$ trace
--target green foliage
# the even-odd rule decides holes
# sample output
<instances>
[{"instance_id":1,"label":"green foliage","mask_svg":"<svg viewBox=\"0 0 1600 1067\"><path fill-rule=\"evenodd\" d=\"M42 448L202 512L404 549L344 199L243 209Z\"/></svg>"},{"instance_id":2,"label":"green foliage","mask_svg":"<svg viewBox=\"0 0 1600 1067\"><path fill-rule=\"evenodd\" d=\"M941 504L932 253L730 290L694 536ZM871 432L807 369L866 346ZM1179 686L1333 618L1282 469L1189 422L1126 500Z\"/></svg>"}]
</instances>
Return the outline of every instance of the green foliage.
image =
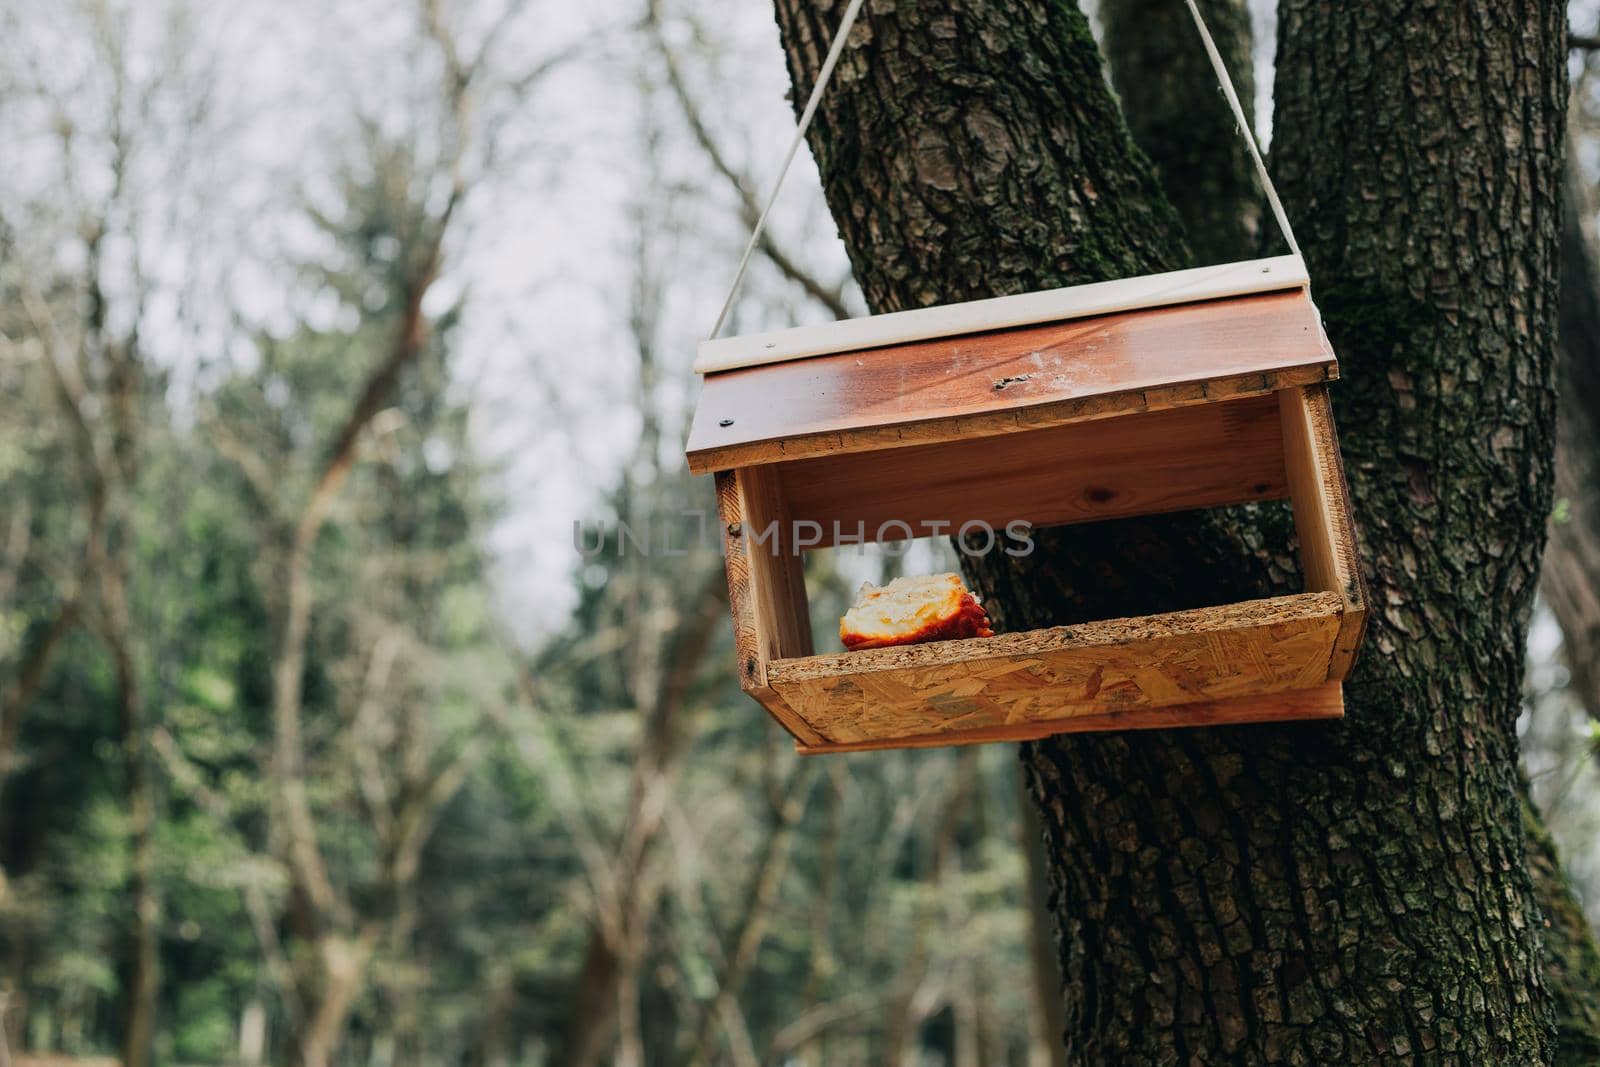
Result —
<instances>
[{"instance_id":1,"label":"green foliage","mask_svg":"<svg viewBox=\"0 0 1600 1067\"><path fill-rule=\"evenodd\" d=\"M359 434L355 461L310 551L311 629L301 688L306 780L317 843L358 936L371 931L373 960L358 981L340 1063L540 1063L583 1018L574 1001L612 897L635 894L639 1030L652 1063L681 1059L724 980L740 929L762 931L733 1002L755 1049L842 1063L881 1062L898 1018L912 1043L949 1056L955 1007L977 1002L994 1062L1023 1062L1029 1034L1029 981L1010 750L854 757L800 771L779 730L737 690L716 538L701 541L683 509L715 510L708 482L686 475L668 429L678 421L656 360L661 262L644 263L629 322L640 363L629 405L641 413L640 441L601 494L609 529L596 559L571 558L575 608L529 649L508 640L486 539L504 513L498 471L483 460L458 367L466 302L428 307L424 341ZM132 673L147 719L132 748L155 784L154 869L160 977L156 1048L160 1062L222 1065L238 1056L243 1016L265 1008L268 1061L282 1062L322 996L318 939L327 924L290 873L274 776L274 684L294 527L362 390L397 340L436 194L412 137L369 129L304 218L316 254L294 270L295 305L325 309L290 322L234 323L222 359L180 389L166 375L180 360L151 329L140 383L127 399L127 470L115 472L109 547L125 555ZM0 358L0 568L0 693L74 594L85 611L54 654L22 721L17 758L0 785L0 988L26 1015L5 1020L14 1044L84 1055L112 1053L127 1010L133 844L128 766L99 572L87 549L96 482L46 362ZM65 331L86 338L99 312L76 268L85 237L43 212L27 265ZM878 563L826 556L813 562L812 596L821 641L862 578L882 574ZM48 340L22 306L18 251L1 243L0 328L37 349ZM659 801L661 815L631 872L617 859ZM750 911L751 889L769 861L782 864L771 899ZM128 294L111 294L111 320L143 324ZM705 1026L714 1063L732 1039L725 1019ZM796 1019L837 1010L837 1021L798 1037ZM91 408L110 409L108 380L90 375ZM433 804L421 800L459 764L460 782ZM28 545L12 559L7 526L17 515ZM411 828L421 852L412 871L400 853ZM623 542L619 522L650 543ZM133 343L114 329L96 343Z\"/></svg>"}]
</instances>

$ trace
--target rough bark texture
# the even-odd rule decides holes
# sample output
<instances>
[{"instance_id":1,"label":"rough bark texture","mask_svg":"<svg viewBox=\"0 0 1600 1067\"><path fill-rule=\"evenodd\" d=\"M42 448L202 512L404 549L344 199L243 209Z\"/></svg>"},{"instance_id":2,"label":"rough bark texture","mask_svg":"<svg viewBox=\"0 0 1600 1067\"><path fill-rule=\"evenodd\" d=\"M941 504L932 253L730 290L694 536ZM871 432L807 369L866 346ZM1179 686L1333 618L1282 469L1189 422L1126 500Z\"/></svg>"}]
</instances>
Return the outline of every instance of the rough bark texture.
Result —
<instances>
[{"instance_id":1,"label":"rough bark texture","mask_svg":"<svg viewBox=\"0 0 1600 1067\"><path fill-rule=\"evenodd\" d=\"M1600 375L1600 275L1583 226L1590 214L1569 148L1563 183L1559 340L1561 371L1555 482L1557 497L1570 497L1569 513L1553 529L1541 571L1541 586L1569 633L1569 652L1600 654L1600 601L1595 593L1600 564L1600 427L1591 412ZM1210 174L1206 203L1220 206L1206 230L1191 230L1190 243L1200 261L1221 260L1251 246L1256 179L1250 166L1229 166L1226 156L1243 153L1238 140L1218 141L1216 128L1200 120L1188 125L1162 120L1175 100L1201 100L1215 82L1208 64L1186 64L1180 73L1164 69L1152 83L1128 64L1161 63L1195 36L1189 20L1165 18L1145 0L1103 0L1098 13L1107 31L1107 59L1115 84L1133 83L1140 91L1122 94L1122 107L1137 140L1162 175ZM1521 781L1535 899L1545 917L1544 972L1555 1006L1559 1064L1589 1064L1600 1061L1600 960L1572 887L1562 872L1552 843L1528 797ZM1224 11L1206 14L1216 41L1232 68L1252 52L1249 16L1223 4ZM1600 678L1575 672L1575 688L1600 716ZM1168 178L1165 188L1175 199L1183 194ZM1153 83L1163 92L1147 91Z\"/></svg>"},{"instance_id":2,"label":"rough bark texture","mask_svg":"<svg viewBox=\"0 0 1600 1067\"><path fill-rule=\"evenodd\" d=\"M1102 3L1099 11L1109 72L1135 143L1149 155L1164 190L1182 220L1197 261L1204 263L1249 259L1258 254L1258 230L1263 216L1253 165L1185 4L1171 0L1118 0ZM1197 0L1248 116L1255 96L1249 9L1244 0Z\"/></svg>"},{"instance_id":3,"label":"rough bark texture","mask_svg":"<svg viewBox=\"0 0 1600 1067\"><path fill-rule=\"evenodd\" d=\"M1554 1050L1516 787L1514 730L1524 632L1550 496L1557 192L1564 97L1564 29L1560 7L1519 3L1333 5L1286 0L1281 30L1276 164L1347 379L1335 391L1376 612L1343 723L1068 738L1029 746L1025 757L1052 850L1071 1058L1090 1063L1545 1062ZM828 197L871 306L880 311L1162 269L1180 259L1174 221L1104 86L1085 22L1070 5L905 1L868 11L811 135ZM1203 603L1281 587L1294 579L1282 522L1271 512L1219 521L1147 521L1045 535L1035 556L975 573L1007 628ZM776 2L795 85L807 90L841 5Z\"/></svg>"},{"instance_id":4,"label":"rough bark texture","mask_svg":"<svg viewBox=\"0 0 1600 1067\"><path fill-rule=\"evenodd\" d=\"M1560 1067L1587 1067L1600 1062L1600 951L1560 863L1555 843L1543 826L1531 802L1525 799L1523 807L1528 844L1528 861L1545 917L1543 935L1545 954L1545 977L1550 989L1557 1022L1557 1046L1552 1062Z\"/></svg>"},{"instance_id":5,"label":"rough bark texture","mask_svg":"<svg viewBox=\"0 0 1600 1067\"><path fill-rule=\"evenodd\" d=\"M1022 292L1182 265L1177 217L1158 191L1152 171L1130 140L1103 79L1100 59L1086 20L1072 8L1005 0L867 4L814 121L810 139L855 275L875 313ZM845 5L840 1L776 0L797 101L804 101Z\"/></svg>"},{"instance_id":6,"label":"rough bark texture","mask_svg":"<svg viewBox=\"0 0 1600 1067\"><path fill-rule=\"evenodd\" d=\"M1555 492L1559 505L1551 529L1541 581L1542 591L1562 629L1573 691L1592 715L1600 719L1600 270L1585 227L1591 213L1586 184L1575 162L1566 169L1561 249L1559 403Z\"/></svg>"}]
</instances>

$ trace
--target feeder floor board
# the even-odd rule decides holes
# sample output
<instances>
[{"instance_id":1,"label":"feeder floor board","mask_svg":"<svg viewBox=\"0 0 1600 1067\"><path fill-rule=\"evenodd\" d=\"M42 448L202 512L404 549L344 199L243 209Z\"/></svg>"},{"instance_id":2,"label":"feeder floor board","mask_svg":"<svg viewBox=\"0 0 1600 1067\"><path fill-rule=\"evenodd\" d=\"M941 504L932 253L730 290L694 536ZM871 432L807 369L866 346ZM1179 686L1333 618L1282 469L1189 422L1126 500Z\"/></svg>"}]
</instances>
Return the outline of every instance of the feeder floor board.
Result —
<instances>
[{"instance_id":1,"label":"feeder floor board","mask_svg":"<svg viewBox=\"0 0 1600 1067\"><path fill-rule=\"evenodd\" d=\"M1344 605L1336 593L1317 592L1134 618L1112 620L980 638L773 661L767 665L766 685L820 742L796 738L810 748L944 736L947 744L990 739L988 732L1022 725L1067 730L1072 719L1169 709L1161 718L1142 717L1147 724L1185 725L1183 706L1321 688L1327 681ZM1339 714L1325 699L1296 703L1316 718ZM1282 719L1282 708L1258 705L1262 718ZM1200 709L1201 720L1216 719L1218 707Z\"/></svg>"},{"instance_id":2,"label":"feeder floor board","mask_svg":"<svg viewBox=\"0 0 1600 1067\"><path fill-rule=\"evenodd\" d=\"M887 740L834 743L796 736L796 751L803 755L839 754L852 752L943 747L985 743L1030 741L1059 734L1140 729L1166 729L1339 719L1345 714L1341 683L1325 683L1317 687L1233 699L1069 717L971 729L955 733L929 733Z\"/></svg>"},{"instance_id":3,"label":"feeder floor board","mask_svg":"<svg viewBox=\"0 0 1600 1067\"><path fill-rule=\"evenodd\" d=\"M1336 379L1337 364L1308 293L1297 289L843 352L706 375L686 451L690 469L697 473L804 458L1004 434L1085 420L1199 404Z\"/></svg>"}]
</instances>

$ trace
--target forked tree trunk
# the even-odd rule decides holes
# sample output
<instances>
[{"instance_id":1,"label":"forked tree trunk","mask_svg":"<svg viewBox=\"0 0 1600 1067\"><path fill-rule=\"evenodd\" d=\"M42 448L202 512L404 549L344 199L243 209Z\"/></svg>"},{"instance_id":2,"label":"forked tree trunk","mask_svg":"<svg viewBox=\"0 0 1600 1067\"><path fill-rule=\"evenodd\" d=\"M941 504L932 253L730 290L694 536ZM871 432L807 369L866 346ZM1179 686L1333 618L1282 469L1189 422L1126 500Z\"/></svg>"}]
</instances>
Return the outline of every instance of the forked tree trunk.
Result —
<instances>
[{"instance_id":1,"label":"forked tree trunk","mask_svg":"<svg viewBox=\"0 0 1600 1067\"><path fill-rule=\"evenodd\" d=\"M1149 156L1165 192L1178 213L1197 263L1212 263L1248 259L1258 254L1259 227L1264 216L1254 168L1185 5L1179 0L1102 0L1099 11L1109 72L1135 143ZM1198 0L1201 9L1248 115L1255 95L1250 16L1246 0Z\"/></svg>"},{"instance_id":2,"label":"forked tree trunk","mask_svg":"<svg viewBox=\"0 0 1600 1067\"><path fill-rule=\"evenodd\" d=\"M1344 723L1081 736L1026 746L1025 760L1049 839L1072 1058L1088 1063L1354 1062L1434 1056L1475 1063L1543 1062L1552 1052L1552 1027L1516 790L1514 729L1524 633L1549 501L1558 183L1564 98L1564 25L1559 7L1524 3L1333 5L1285 0L1280 45L1276 164L1346 379L1334 390L1375 612ZM1165 269L1181 259L1176 224L1105 86L1085 21L1070 5L1005 0L869 5L811 136L833 213L873 310L883 311ZM1295 581L1285 525L1243 513L1216 520L1148 520L1048 534L1030 559L986 565L975 575L1006 628L1168 608L1284 589ZM804 96L843 5L776 0L792 76Z\"/></svg>"}]
</instances>

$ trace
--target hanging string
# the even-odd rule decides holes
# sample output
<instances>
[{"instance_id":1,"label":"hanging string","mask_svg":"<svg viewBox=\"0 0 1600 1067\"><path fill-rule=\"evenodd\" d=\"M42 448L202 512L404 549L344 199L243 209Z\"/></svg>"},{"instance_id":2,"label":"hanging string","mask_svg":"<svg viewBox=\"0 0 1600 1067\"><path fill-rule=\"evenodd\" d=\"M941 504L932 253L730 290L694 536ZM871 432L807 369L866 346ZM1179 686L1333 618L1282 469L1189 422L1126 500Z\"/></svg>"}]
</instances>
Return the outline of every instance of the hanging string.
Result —
<instances>
[{"instance_id":1,"label":"hanging string","mask_svg":"<svg viewBox=\"0 0 1600 1067\"><path fill-rule=\"evenodd\" d=\"M779 172L742 255L728 293L709 338L714 341L722 331L751 258L764 232L768 217L778 197L793 160L813 118L824 90L828 83L843 49L844 43L863 4L863 0L850 0L801 116Z\"/></svg>"},{"instance_id":2,"label":"hanging string","mask_svg":"<svg viewBox=\"0 0 1600 1067\"><path fill-rule=\"evenodd\" d=\"M864 0L850 0L826 56L776 178L755 224L709 338L713 340L720 336L752 257L764 233L769 215L780 193L796 153L810 125ZM1275 218L1291 252L1296 256L1302 255L1285 211L1262 158L1253 133L1230 77L1207 26L1194 0L1185 0L1216 76L1229 104Z\"/></svg>"},{"instance_id":3,"label":"hanging string","mask_svg":"<svg viewBox=\"0 0 1600 1067\"><path fill-rule=\"evenodd\" d=\"M1185 0L1201 38L1214 71L1229 103L1240 132L1246 143L1256 171L1273 213L1291 252L1298 257L1301 253L1284 209L1262 159L1250 124L1246 117L1230 77L1206 24L1194 0Z\"/></svg>"}]
</instances>

